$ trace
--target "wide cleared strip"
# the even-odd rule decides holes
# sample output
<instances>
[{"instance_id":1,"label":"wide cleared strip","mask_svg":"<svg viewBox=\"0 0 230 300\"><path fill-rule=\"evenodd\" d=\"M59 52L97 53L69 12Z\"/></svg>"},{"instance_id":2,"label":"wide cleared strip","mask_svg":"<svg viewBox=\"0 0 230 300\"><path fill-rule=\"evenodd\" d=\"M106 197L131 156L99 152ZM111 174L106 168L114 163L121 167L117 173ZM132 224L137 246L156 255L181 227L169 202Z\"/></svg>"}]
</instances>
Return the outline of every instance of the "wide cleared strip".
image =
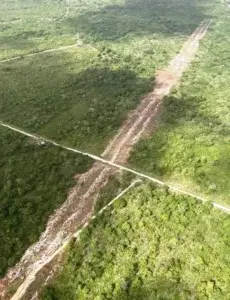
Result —
<instances>
[{"instance_id":1,"label":"wide cleared strip","mask_svg":"<svg viewBox=\"0 0 230 300\"><path fill-rule=\"evenodd\" d=\"M1 122L1 126L5 127L17 132L34 139L38 139L69 151L87 156L97 161L102 163L119 169L125 171L129 172L138 176L142 178L144 178L162 186L166 186L167 187L171 190L178 193L190 196L204 202L208 202L210 200L204 199L206 198L200 196L193 193L188 192L173 186L165 182L152 177L140 172L134 170L130 168L123 166L112 161L109 161L105 159L90 153L84 152L74 148L68 147L64 145L43 137L39 135L35 135L27 132L23 130L17 128L11 125L6 124ZM219 204L215 202L212 202L213 206L225 212L230 214L230 208Z\"/></svg>"},{"instance_id":2,"label":"wide cleared strip","mask_svg":"<svg viewBox=\"0 0 230 300\"><path fill-rule=\"evenodd\" d=\"M11 271L10 269L4 280L9 280L9 284L13 283L21 277L28 283L27 279L33 281L26 285L22 284L16 293L14 299L31 299L31 288L34 294L34 284L38 284L35 291L42 285L37 282L37 275L36 270L39 270L39 274L45 272L46 266L42 267L45 261L51 257L64 244L66 240L76 232L76 226L81 227L81 225L89 219L92 213L94 203L100 190L108 181L110 176L114 175L118 170L124 170L151 181L162 186L165 186L176 192L188 195L202 201L206 200L194 194L183 191L152 177L123 166L127 162L133 146L140 139L141 135L145 132L150 121L154 121L158 113L158 109L164 98L179 82L184 71L187 69L194 58L199 45L199 41L203 38L210 24L210 21L204 21L198 27L183 46L179 54L170 62L168 67L161 72L157 73L154 89L142 99L140 104L134 111L130 118L122 125L118 133L110 142L101 157L72 148L64 146L58 143L52 141L54 145L61 147L64 149L90 157L96 161L91 169L78 179L87 185L87 190L79 188L73 196L67 198L63 206L54 213L51 217L44 232L38 242L29 248L19 263ZM59 215L66 215L57 228L55 221L60 221ZM70 204L75 204L74 211L69 211ZM44 142L51 142L50 139ZM33 275L33 280L30 275ZM36 256L34 254L35 250Z\"/></svg>"}]
</instances>

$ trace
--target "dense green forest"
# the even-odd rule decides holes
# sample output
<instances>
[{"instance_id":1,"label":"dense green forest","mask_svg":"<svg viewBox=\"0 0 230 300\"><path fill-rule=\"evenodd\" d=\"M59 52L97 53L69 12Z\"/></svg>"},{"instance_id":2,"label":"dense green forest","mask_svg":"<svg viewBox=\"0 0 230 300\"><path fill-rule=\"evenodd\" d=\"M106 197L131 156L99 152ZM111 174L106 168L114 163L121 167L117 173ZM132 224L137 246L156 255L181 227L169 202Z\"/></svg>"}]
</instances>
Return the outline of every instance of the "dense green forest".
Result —
<instances>
[{"instance_id":1,"label":"dense green forest","mask_svg":"<svg viewBox=\"0 0 230 300\"><path fill-rule=\"evenodd\" d=\"M110 177L106 185L101 189L94 207L94 211L95 215L97 213L110 202L128 187L131 183L135 181L135 179L137 180L136 176L134 174L123 171L122 173L119 173Z\"/></svg>"},{"instance_id":2,"label":"dense green forest","mask_svg":"<svg viewBox=\"0 0 230 300\"><path fill-rule=\"evenodd\" d=\"M35 52L64 45L78 43L83 39L92 42L98 41L103 42L109 42L119 40L127 42L128 39L138 37L137 43L143 43L143 37L147 40L154 37L158 39L161 36L167 38L175 33L182 34L190 34L192 29L196 27L198 22L204 19L209 4L204 0L198 1L192 0L156 0L152 1L144 0L95 0L41 0L37 1L33 0L1 0L0 21L1 26L0 39L0 58L6 58Z\"/></svg>"},{"instance_id":3,"label":"dense green forest","mask_svg":"<svg viewBox=\"0 0 230 300\"><path fill-rule=\"evenodd\" d=\"M230 232L230 217L212 208L210 204L204 204L186 196L172 194L166 189L160 189L148 184L143 184L135 188L116 202L97 219L93 220L88 228L84 230L80 236L80 241L73 242L66 255L66 261L64 267L52 284L46 287L41 299L46 300L72 300L76 299L81 300L128 299L133 300L146 299L173 299L177 300L192 299L228 300L230 296L230 248L229 244Z\"/></svg>"},{"instance_id":4,"label":"dense green forest","mask_svg":"<svg viewBox=\"0 0 230 300\"><path fill-rule=\"evenodd\" d=\"M134 71L130 71L127 67L119 68L118 63L111 61L109 69L106 57L115 57L114 52L101 49L101 51L78 49L73 52L64 54L54 54L44 57L28 58L24 61L15 62L8 66L4 65L0 66L1 81L0 86L0 103L1 107L0 114L1 119L28 130L33 131L58 141L93 152L101 153L108 141L108 137L114 134L124 118L129 109L135 108L141 96L151 89L151 80L143 77L138 77ZM138 63L134 63L132 68L138 67ZM117 59L122 62L122 56Z\"/></svg>"},{"instance_id":5,"label":"dense green forest","mask_svg":"<svg viewBox=\"0 0 230 300\"><path fill-rule=\"evenodd\" d=\"M78 173L85 172L93 162L89 159L47 144L39 144L39 142L22 136L9 130L1 128L0 131L0 230L0 276L4 275L7 268L12 266L18 261L29 245L37 241L38 237L44 231L49 215L65 201L69 190L76 182L73 177Z\"/></svg>"},{"instance_id":6,"label":"dense green forest","mask_svg":"<svg viewBox=\"0 0 230 300\"><path fill-rule=\"evenodd\" d=\"M58 35L57 40L65 36L72 37L76 47L63 51L42 54L37 56L28 57L1 64L0 69L0 118L5 121L69 144L98 154L102 152L110 137L114 134L127 115L128 111L136 107L142 96L152 89L154 82L155 71L165 66L181 47L183 43L204 18L208 18L210 14L210 4L205 1L186 0L142 1L138 0L68 1L70 7L68 15L61 21L56 21L54 16L63 14L64 1L55 0L50 1L44 0L36 2L36 9L31 13L33 0L11 0L4 3L3 7L11 11L9 15L9 24L0 35L5 41L0 44L13 50L12 42L18 50L17 41L23 44L31 40L42 45L43 41L48 42ZM14 13L17 17L16 2L23 20L29 23L12 22ZM37 37L38 31L44 29L44 36ZM50 5L54 5L54 10L48 9ZM6 17L2 16L3 21L7 23ZM30 35L30 26L34 30ZM35 21L37 15L38 27Z\"/></svg>"},{"instance_id":7,"label":"dense green forest","mask_svg":"<svg viewBox=\"0 0 230 300\"><path fill-rule=\"evenodd\" d=\"M130 164L153 175L174 183L178 183L188 187L188 189L202 193L216 201L220 201L230 204L229 192L230 188L230 146L229 142L230 130L230 104L229 100L230 90L230 63L229 40L230 28L229 13L222 4L217 10L213 12L213 25L201 45L196 60L182 79L180 86L169 96L164 101L162 112L158 120L158 129L153 135L138 144L130 159Z\"/></svg>"},{"instance_id":8,"label":"dense green forest","mask_svg":"<svg viewBox=\"0 0 230 300\"><path fill-rule=\"evenodd\" d=\"M136 108L142 97L153 89L156 71L165 67L176 54L188 37L203 20L212 19L212 25L201 45L196 59L184 76L181 83L163 102L156 132L136 145L129 162L131 167L216 200L230 204L229 194L230 186L230 111L229 96L230 90L229 13L220 0L36 0L0 0L0 60L20 55L19 59L0 63L0 120L71 146L94 153L100 154L126 118L130 110ZM117 201L81 233L80 241L73 241L68 250L64 267L51 284L47 286L41 296L42 300L148 300L185 300L189 299L230 300L230 217L212 208L210 203L203 204L189 197L173 194L166 188L160 189L148 184L142 184ZM35 242L44 230L49 216L65 201L68 191L76 182L74 175L84 172L92 165L92 160L4 129L0 127L0 277L18 261L29 245ZM124 174L117 177L112 177L102 190L95 205L96 213L132 181L134 176ZM72 44L72 48L30 56L26 54Z\"/></svg>"}]
</instances>

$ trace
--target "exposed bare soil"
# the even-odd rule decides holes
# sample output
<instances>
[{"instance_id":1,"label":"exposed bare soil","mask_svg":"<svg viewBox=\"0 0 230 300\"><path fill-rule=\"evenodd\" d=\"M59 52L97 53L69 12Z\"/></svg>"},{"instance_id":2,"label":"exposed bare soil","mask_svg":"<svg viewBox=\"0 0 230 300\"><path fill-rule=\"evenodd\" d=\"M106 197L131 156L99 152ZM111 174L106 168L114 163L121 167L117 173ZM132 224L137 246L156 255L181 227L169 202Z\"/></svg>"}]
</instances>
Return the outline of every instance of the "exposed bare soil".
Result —
<instances>
[{"instance_id":1,"label":"exposed bare soil","mask_svg":"<svg viewBox=\"0 0 230 300\"><path fill-rule=\"evenodd\" d=\"M3 299L9 299L6 292L8 287L16 282L23 282L17 291L11 299L37 299L36 289L46 282L47 277L54 265L56 255L59 251L64 243L69 241L77 229L89 219L92 213L94 203L100 190L107 182L110 176L116 173L118 169L96 162L88 172L82 175L78 176L76 187L70 191L68 198L64 204L49 219L46 230L41 236L38 242L30 247L26 252L19 263L13 268L9 270L5 278L0 281L0 292ZM125 164L128 158L133 145L143 136L150 123L154 121L163 99L179 81L183 73L187 68L194 57L199 45L199 41L203 38L210 24L210 21L204 21L201 24L186 42L180 52L170 63L167 69L158 72L154 90L143 98L139 106L130 115L127 121L125 121L118 133L111 141L105 150L102 156L107 159L120 164Z\"/></svg>"}]
</instances>

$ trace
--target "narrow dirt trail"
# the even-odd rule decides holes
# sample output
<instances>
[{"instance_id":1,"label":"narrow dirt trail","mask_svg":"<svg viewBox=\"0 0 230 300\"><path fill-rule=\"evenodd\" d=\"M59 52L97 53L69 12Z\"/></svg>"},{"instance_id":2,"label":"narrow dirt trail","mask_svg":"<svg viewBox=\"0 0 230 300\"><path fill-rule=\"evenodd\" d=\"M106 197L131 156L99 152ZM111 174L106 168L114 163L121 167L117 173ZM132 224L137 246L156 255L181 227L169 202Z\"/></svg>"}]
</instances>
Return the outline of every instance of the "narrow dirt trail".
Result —
<instances>
[{"instance_id":1,"label":"narrow dirt trail","mask_svg":"<svg viewBox=\"0 0 230 300\"><path fill-rule=\"evenodd\" d=\"M32 53L27 54L25 55L17 56L10 58L2 60L0 60L0 63L4 63L12 61L17 60L24 58L31 57L38 55L49 53L61 51L65 51L78 46L75 44L71 45L63 46L55 48L45 50Z\"/></svg>"},{"instance_id":2,"label":"narrow dirt trail","mask_svg":"<svg viewBox=\"0 0 230 300\"><path fill-rule=\"evenodd\" d=\"M89 157L99 164L103 164L105 166L109 166L110 168L114 168L119 172L126 171L124 172L130 173L143 180L147 179L147 180L156 184L160 186L164 186L169 188L170 190L180 194L186 195L203 202L207 202L211 199L207 199L199 195L182 189L167 182L158 179L141 172L139 172L129 167L127 167L123 164L120 164L93 154L87 152L83 152L80 150L75 148L71 148L64 145L56 142L52 140L33 134L12 126L8 124L0 122L0 126L2 126L8 129L12 130L16 132L24 135L33 139L38 143L47 143L74 153L82 154L83 155ZM221 205L220 203L212 202L213 206L221 210L226 213L230 214L230 207ZM140 134L143 130L143 127L140 132Z\"/></svg>"},{"instance_id":3,"label":"narrow dirt trail","mask_svg":"<svg viewBox=\"0 0 230 300\"><path fill-rule=\"evenodd\" d=\"M65 12L60 18L55 20L56 22L60 23L66 19L69 14L70 10L70 1L68 0L65 1L66 7Z\"/></svg>"},{"instance_id":4,"label":"narrow dirt trail","mask_svg":"<svg viewBox=\"0 0 230 300\"><path fill-rule=\"evenodd\" d=\"M21 299L31 299L35 291L34 286L38 273L40 275L50 261L70 239L79 227L89 219L92 213L94 203L100 190L107 182L110 176L117 172L116 168L96 162L88 172L78 177L78 185L70 192L67 200L54 214L49 220L45 231L41 236L38 242L29 247L19 263L13 268L9 270L6 276L0 283L0 290L3 298L8 286L17 280L24 280L12 298L12 300ZM158 73L154 90L141 100L140 104L135 111L133 111L129 118L122 126L118 133L109 144L102 155L106 159L119 164L124 164L127 160L133 146L141 137L147 128L149 123L153 121L158 111L163 99L179 81L183 73L188 67L194 57L199 45L199 41L203 38L211 22L212 21L203 21L200 25L187 41L184 45L180 52L170 63L168 68ZM39 278L39 285L44 284L47 276L43 276L42 280Z\"/></svg>"},{"instance_id":5,"label":"narrow dirt trail","mask_svg":"<svg viewBox=\"0 0 230 300\"><path fill-rule=\"evenodd\" d=\"M4 63L12 61L17 60L28 57L31 57L42 54L55 52L60 51L64 51L70 49L77 46L75 45L77 44L71 44L73 45L62 46L50 49L48 49L36 52L23 55L21 55L13 57L6 59L0 60L0 63ZM65 19L66 19L69 14L70 10L70 5L69 0L66 0L66 8L65 12L61 17L54 20L54 22L60 23Z\"/></svg>"}]
</instances>

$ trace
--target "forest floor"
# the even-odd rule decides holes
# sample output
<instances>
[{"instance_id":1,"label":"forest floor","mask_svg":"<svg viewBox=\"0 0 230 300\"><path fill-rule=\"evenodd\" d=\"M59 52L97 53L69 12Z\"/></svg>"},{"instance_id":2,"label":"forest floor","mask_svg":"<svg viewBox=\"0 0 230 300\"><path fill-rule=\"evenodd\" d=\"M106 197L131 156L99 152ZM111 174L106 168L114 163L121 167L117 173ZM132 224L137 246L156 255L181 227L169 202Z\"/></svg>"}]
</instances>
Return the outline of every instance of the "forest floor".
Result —
<instances>
[{"instance_id":1,"label":"forest floor","mask_svg":"<svg viewBox=\"0 0 230 300\"><path fill-rule=\"evenodd\" d=\"M17 291L11 299L30 299L27 295L32 283L36 280L36 274L46 267L47 262L50 262L50 257L54 257L60 247L70 240L76 230L76 226L78 227L85 223L90 217L92 213L96 198L100 190L107 182L110 176L118 172L115 168L96 162L88 172L78 177L79 185L70 192L67 200L55 213L49 220L46 230L41 236L39 241L30 247L17 265L9 271L4 279L0 283L2 296L6 295L6 292L10 286L23 282ZM194 57L199 45L199 41L205 36L211 21L207 20L202 22L196 30L190 37L184 45L180 52L170 63L168 68L158 73L155 82L155 87L153 91L143 98L139 106L129 116L127 120L122 126L117 135L111 141L102 155L106 159L121 164L126 163L133 145L149 130L153 127L154 119L159 110L163 99L179 81L183 73L188 67ZM47 280L44 276L43 283Z\"/></svg>"}]
</instances>

